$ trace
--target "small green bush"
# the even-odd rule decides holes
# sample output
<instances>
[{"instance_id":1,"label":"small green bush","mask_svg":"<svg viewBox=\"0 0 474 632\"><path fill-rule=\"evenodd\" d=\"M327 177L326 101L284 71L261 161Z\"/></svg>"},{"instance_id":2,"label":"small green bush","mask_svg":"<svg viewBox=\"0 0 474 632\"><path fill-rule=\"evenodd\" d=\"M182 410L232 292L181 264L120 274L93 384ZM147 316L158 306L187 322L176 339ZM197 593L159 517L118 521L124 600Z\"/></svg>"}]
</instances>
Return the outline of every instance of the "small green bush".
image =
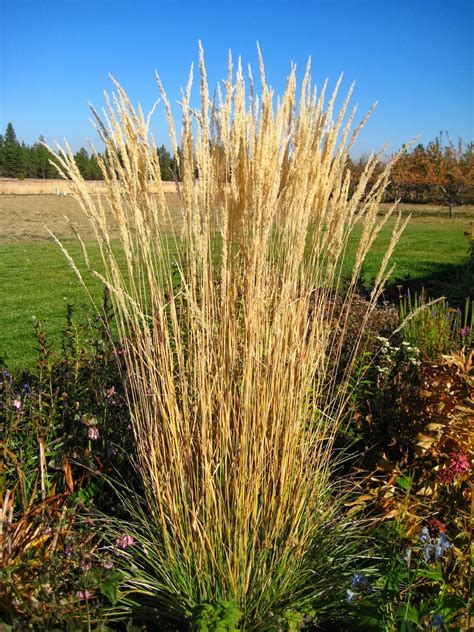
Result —
<instances>
[{"instance_id":1,"label":"small green bush","mask_svg":"<svg viewBox=\"0 0 474 632\"><path fill-rule=\"evenodd\" d=\"M466 299L464 309L450 307L449 303L443 298L432 303L423 291L411 297L410 293L400 299L400 320L406 321L402 330L405 341L419 348L425 358L434 359L439 355L457 351L463 347L470 348L474 345L474 301Z\"/></svg>"}]
</instances>

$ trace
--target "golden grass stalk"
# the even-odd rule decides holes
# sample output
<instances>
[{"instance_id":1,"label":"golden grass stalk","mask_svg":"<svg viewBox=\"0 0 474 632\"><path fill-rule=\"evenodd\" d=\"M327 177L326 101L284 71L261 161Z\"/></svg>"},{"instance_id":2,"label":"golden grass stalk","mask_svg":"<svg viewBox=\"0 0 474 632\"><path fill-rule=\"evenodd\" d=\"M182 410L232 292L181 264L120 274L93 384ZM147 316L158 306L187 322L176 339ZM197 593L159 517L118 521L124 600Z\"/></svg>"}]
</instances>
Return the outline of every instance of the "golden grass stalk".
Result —
<instances>
[{"instance_id":1,"label":"golden grass stalk","mask_svg":"<svg viewBox=\"0 0 474 632\"><path fill-rule=\"evenodd\" d=\"M104 175L108 210L98 196L91 196L68 148L56 154L61 171L92 224L102 256L105 273L95 272L111 291L127 366L128 393L139 464L158 541L155 552L161 572L158 592L179 596L184 609L223 598L237 601L248 627L259 626L271 610L308 591L308 580L315 571L312 551L322 529L335 522L335 502L330 493L334 437L345 412L349 375L359 347L355 340L342 378L336 379L349 310L364 259L391 212L378 216L379 205L389 179L390 163L367 192L368 183L381 156L372 155L353 194L349 195L348 154L367 117L351 132L355 109L348 111L352 87L337 114L333 113L340 81L325 106L326 84L320 93L311 85L309 63L298 93L295 66L291 69L283 95L277 100L266 79L260 55L261 92L257 96L251 76L249 93L239 58L235 72L229 56L228 76L212 102L209 95L203 53L200 47L200 108L191 105L192 70L182 101L182 127L179 153L170 105L158 79L179 164L179 190L182 215L172 234L162 227L173 223L163 188L155 143L142 110L134 108L118 82L102 117L93 109L97 129L106 149L106 158L97 157ZM357 238L356 255L341 311L335 312L333 299L341 286L341 272L349 237ZM383 286L388 261L403 226L398 219L365 315L366 320ZM118 243L110 241L111 220L119 231Z\"/></svg>"}]
</instances>

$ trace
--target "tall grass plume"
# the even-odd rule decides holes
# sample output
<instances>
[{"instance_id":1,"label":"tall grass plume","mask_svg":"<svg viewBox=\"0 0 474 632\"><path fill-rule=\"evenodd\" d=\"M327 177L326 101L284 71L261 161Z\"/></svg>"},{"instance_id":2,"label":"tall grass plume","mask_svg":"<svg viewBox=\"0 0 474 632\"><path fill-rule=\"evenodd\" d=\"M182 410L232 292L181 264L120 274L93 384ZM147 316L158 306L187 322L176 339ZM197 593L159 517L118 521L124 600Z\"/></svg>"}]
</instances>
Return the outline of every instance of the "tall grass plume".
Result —
<instances>
[{"instance_id":1,"label":"tall grass plume","mask_svg":"<svg viewBox=\"0 0 474 632\"><path fill-rule=\"evenodd\" d=\"M181 100L182 120L179 141L169 101L157 76L170 131L170 143L179 166L176 183L181 203L181 217L171 217L162 183L156 145L150 130L150 118L133 106L118 82L102 116L92 107L97 129L107 151L98 159L107 191L106 202L89 192L68 147L55 154L62 173L93 226L106 272L94 270L111 292L127 369L128 393L140 471L147 497L140 552L134 560L144 574L129 577L127 588L131 600L142 594L179 621L204 603L236 602L241 613L244 629L266 629L279 613L325 603L345 592L336 579L348 560L348 541L334 476L334 438L346 411L349 379L359 344L355 339L342 373L339 364L351 304L366 254L392 213L377 214L393 163L373 179L381 154L371 155L354 192L350 194L349 152L368 115L353 129L354 109L349 109L352 87L335 112L340 80L331 94L312 86L309 62L299 90L292 65L283 94L277 100L266 80L264 65L259 53L260 90L229 55L228 74L211 100L203 54L199 48L200 107L192 107L193 69ZM361 322L361 332L382 290L394 246L405 225L397 215L390 242ZM350 280L342 280L341 270L349 238L357 225L358 246ZM110 238L111 221L120 234L117 242ZM344 299L335 304L344 281Z\"/></svg>"}]
</instances>

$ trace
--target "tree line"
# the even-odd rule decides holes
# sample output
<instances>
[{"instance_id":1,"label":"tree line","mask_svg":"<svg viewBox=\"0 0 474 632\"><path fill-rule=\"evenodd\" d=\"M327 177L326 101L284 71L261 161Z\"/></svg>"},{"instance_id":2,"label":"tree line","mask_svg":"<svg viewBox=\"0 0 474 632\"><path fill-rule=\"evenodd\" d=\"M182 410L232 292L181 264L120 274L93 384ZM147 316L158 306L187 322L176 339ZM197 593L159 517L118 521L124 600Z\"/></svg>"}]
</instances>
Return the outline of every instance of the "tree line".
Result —
<instances>
[{"instance_id":1,"label":"tree line","mask_svg":"<svg viewBox=\"0 0 474 632\"><path fill-rule=\"evenodd\" d=\"M474 203L474 142L464 143L460 140L456 145L446 136L442 134L425 146L420 144L412 149L404 147L401 154L392 171L391 180L386 192L385 201L398 199L406 203L434 203L448 206L451 217L454 207L464 203ZM25 178L58 178L57 171L51 162L54 158L43 144L44 140L42 136L31 147L17 140L13 125L8 123L4 136L0 135L0 177ZM89 180L101 180L102 176L96 156L82 147L75 154L75 159L82 176ZM168 181L174 180L177 174L177 162L164 145L157 149L163 180ZM363 156L357 160L350 159L348 166L351 172L351 188L355 188L367 164L368 158ZM383 170L384 164L380 162L367 185L370 187Z\"/></svg>"},{"instance_id":2,"label":"tree line","mask_svg":"<svg viewBox=\"0 0 474 632\"><path fill-rule=\"evenodd\" d=\"M37 142L30 146L18 140L12 123L8 123L4 135L0 135L0 177L21 179L28 178L53 179L58 177L58 173L54 165L54 157L44 145L44 139L41 135ZM87 180L99 180L103 178L96 156L82 147L73 155L82 176ZM176 162L164 145L157 149L163 181L173 181L176 168Z\"/></svg>"},{"instance_id":3,"label":"tree line","mask_svg":"<svg viewBox=\"0 0 474 632\"><path fill-rule=\"evenodd\" d=\"M391 179L385 195L385 201L400 200L405 203L428 203L449 206L449 215L452 216L454 207L467 203L474 204L474 142L464 143L461 139L455 145L447 135L442 134L426 145L419 144L412 149L404 147L391 173ZM351 177L351 186L355 188L367 163L367 158L363 157L357 161L350 161ZM378 165L370 179L369 186L382 172L383 165Z\"/></svg>"}]
</instances>

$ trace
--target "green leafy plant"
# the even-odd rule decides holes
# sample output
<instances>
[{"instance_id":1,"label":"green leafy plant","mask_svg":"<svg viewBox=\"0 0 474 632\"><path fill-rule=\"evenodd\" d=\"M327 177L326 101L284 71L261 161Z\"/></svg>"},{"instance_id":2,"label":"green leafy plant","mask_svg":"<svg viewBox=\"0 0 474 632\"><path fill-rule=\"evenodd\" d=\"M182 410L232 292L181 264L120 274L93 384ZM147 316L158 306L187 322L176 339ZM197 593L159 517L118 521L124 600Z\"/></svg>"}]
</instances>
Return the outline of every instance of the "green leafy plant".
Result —
<instances>
[{"instance_id":1,"label":"green leafy plant","mask_svg":"<svg viewBox=\"0 0 474 632\"><path fill-rule=\"evenodd\" d=\"M367 453L363 463L368 470L366 478L359 482L362 492L350 504L353 513L366 511L376 503L377 511L371 514L375 524L383 523L371 535L369 548L375 561L372 573L370 594L359 591L351 595L354 625L371 629L404 630L429 629L467 629L470 597L472 591L469 573L471 500L469 480L474 460L474 446L471 429L474 407L472 399L474 353L461 352L442 356L432 361L410 362L413 351L395 347L383 338L378 373L384 364L390 369L382 374L378 389L368 390L366 406L371 412L371 425L361 425L358 446ZM402 423L395 423L398 414ZM383 412L390 409L390 417Z\"/></svg>"},{"instance_id":2,"label":"green leafy plant","mask_svg":"<svg viewBox=\"0 0 474 632\"><path fill-rule=\"evenodd\" d=\"M239 628L238 623L242 616L238 606L235 602L223 601L216 605L208 604L203 604L196 609L193 615L192 629L196 630L196 632L238 632Z\"/></svg>"},{"instance_id":3,"label":"green leafy plant","mask_svg":"<svg viewBox=\"0 0 474 632\"><path fill-rule=\"evenodd\" d=\"M434 359L440 354L459 351L463 347L469 349L474 346L474 304L467 298L465 302L464 311L458 308L452 308L444 298L431 303L424 292L422 293L413 297L409 293L400 299L400 319L405 322L402 332L405 341L418 348L426 359Z\"/></svg>"},{"instance_id":4,"label":"green leafy plant","mask_svg":"<svg viewBox=\"0 0 474 632\"><path fill-rule=\"evenodd\" d=\"M390 521L377 528L371 539L372 562L377 559L370 582L361 572L353 576L351 587L347 591L347 600L350 605L351 629L394 631L399 630L412 631L423 629L449 629L454 626L459 630L465 624L468 605L465 595L452 590L451 575L456 564L450 552L452 545L443 531L435 532L439 527L437 522L432 520L413 538L407 537L402 521Z\"/></svg>"}]
</instances>

